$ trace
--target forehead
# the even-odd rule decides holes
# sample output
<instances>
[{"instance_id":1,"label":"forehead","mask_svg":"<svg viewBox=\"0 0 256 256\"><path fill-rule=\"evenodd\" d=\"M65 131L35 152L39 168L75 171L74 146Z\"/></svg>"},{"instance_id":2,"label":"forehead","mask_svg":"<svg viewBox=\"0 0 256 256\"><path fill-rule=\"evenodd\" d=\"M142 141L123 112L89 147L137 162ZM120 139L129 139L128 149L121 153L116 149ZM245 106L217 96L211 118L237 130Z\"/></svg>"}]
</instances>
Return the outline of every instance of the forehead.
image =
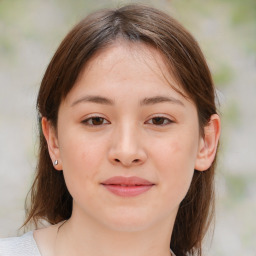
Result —
<instances>
[{"instance_id":1,"label":"forehead","mask_svg":"<svg viewBox=\"0 0 256 256\"><path fill-rule=\"evenodd\" d=\"M168 63L164 55L158 50L152 46L141 42L129 42L121 39L116 41L108 46L96 52L93 56L85 65L79 75L77 81L81 78L81 75L83 75L91 70L101 66L109 69L109 71L121 64L123 65L130 62L134 64L134 68L136 69L136 65L146 65L152 71L152 75L157 75L165 78L171 85L175 85L182 93L184 93L183 89L176 78L175 73L172 68Z\"/></svg>"},{"instance_id":2,"label":"forehead","mask_svg":"<svg viewBox=\"0 0 256 256\"><path fill-rule=\"evenodd\" d=\"M179 94L179 97L184 96L188 99L182 88L179 84L170 66L166 64L167 62L163 55L158 50L151 46L143 43L134 43L119 40L107 47L97 52L86 64L80 73L76 82L68 96L72 96L72 94L80 94L82 89L90 90L94 90L93 93L97 92L97 88L101 92L108 90L117 89L116 84L118 83L121 85L117 88L124 90L125 84L130 83L130 89L134 88L131 84L135 83L139 85L139 80L145 87L145 83L152 90L158 91L163 89L167 92L171 90L175 91L175 94Z\"/></svg>"}]
</instances>

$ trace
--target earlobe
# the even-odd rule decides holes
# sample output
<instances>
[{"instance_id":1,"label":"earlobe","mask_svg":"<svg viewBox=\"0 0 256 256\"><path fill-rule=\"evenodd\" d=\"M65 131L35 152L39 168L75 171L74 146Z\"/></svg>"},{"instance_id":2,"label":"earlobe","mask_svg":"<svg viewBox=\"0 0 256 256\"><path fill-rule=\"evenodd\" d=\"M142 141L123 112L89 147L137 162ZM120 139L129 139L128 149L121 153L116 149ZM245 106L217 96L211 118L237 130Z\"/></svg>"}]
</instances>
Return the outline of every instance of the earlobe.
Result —
<instances>
[{"instance_id":1,"label":"earlobe","mask_svg":"<svg viewBox=\"0 0 256 256\"><path fill-rule=\"evenodd\" d=\"M200 137L199 147L196 161L195 165L195 169L199 171L204 171L208 169L211 165L214 160L216 153L218 145L218 143L220 135L220 120L219 115L215 114L213 115L212 115L208 123L204 128L204 137Z\"/></svg>"},{"instance_id":2,"label":"earlobe","mask_svg":"<svg viewBox=\"0 0 256 256\"><path fill-rule=\"evenodd\" d=\"M56 170L62 170L62 166L60 157L60 153L59 149L58 140L55 128L53 126L50 121L48 121L44 116L42 119L42 130L45 138L47 142L49 154L52 160L53 165Z\"/></svg>"}]
</instances>

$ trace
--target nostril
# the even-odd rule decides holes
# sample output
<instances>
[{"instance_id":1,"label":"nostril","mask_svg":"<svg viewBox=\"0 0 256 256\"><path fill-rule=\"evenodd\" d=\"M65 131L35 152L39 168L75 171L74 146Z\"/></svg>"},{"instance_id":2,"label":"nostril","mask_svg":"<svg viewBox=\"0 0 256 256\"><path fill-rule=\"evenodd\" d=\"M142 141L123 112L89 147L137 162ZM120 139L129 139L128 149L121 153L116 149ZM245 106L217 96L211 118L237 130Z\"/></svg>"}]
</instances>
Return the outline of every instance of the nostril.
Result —
<instances>
[{"instance_id":1,"label":"nostril","mask_svg":"<svg viewBox=\"0 0 256 256\"><path fill-rule=\"evenodd\" d=\"M133 162L137 163L139 160L140 159L137 159L133 160Z\"/></svg>"},{"instance_id":2,"label":"nostril","mask_svg":"<svg viewBox=\"0 0 256 256\"><path fill-rule=\"evenodd\" d=\"M119 159L115 159L116 162L120 162L120 160Z\"/></svg>"}]
</instances>

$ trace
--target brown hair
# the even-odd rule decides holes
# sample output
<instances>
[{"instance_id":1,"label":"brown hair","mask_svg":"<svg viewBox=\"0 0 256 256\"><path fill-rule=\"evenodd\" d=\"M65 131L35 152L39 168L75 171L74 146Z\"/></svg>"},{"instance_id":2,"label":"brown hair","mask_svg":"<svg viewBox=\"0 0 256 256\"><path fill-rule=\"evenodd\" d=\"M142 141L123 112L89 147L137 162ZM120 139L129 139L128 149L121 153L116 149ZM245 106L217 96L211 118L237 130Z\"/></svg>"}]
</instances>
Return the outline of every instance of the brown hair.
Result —
<instances>
[{"instance_id":1,"label":"brown hair","mask_svg":"<svg viewBox=\"0 0 256 256\"><path fill-rule=\"evenodd\" d=\"M214 86L211 75L203 55L196 41L178 22L168 15L156 9L140 5L129 5L113 10L104 10L89 15L73 28L63 40L52 59L44 75L38 95L37 104L39 115L39 127L41 127L41 117L46 117L56 127L60 103L67 95L72 88L80 72L87 62L95 53L111 44L118 38L134 43L141 42L153 46L161 52L166 61L166 65L175 76L187 96L195 103L198 113L200 131L207 124L212 114L216 113ZM202 241L214 214L214 162L208 170L201 172L195 170L191 185L186 196L180 205L174 227L170 246L175 253L180 256L187 255L202 255ZM55 171L48 152L46 141L40 128L39 156L36 176L30 192L30 205L27 211L27 218L24 225L32 221L36 224L42 219L54 224L70 217L72 212L72 198L67 189L62 172Z\"/></svg>"}]
</instances>

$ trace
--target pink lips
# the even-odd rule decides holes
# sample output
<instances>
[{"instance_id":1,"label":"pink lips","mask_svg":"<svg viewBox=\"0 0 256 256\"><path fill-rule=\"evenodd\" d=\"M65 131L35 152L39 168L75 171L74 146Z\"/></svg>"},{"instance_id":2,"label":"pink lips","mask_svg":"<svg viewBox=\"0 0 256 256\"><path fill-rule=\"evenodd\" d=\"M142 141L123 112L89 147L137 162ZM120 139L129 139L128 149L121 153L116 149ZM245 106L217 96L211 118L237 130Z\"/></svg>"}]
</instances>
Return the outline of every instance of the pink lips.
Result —
<instances>
[{"instance_id":1,"label":"pink lips","mask_svg":"<svg viewBox=\"0 0 256 256\"><path fill-rule=\"evenodd\" d=\"M119 196L127 197L136 196L145 192L152 188L153 185L156 185L151 182L147 180L137 177L133 176L131 177L115 176L101 183L103 186L111 192Z\"/></svg>"}]
</instances>

